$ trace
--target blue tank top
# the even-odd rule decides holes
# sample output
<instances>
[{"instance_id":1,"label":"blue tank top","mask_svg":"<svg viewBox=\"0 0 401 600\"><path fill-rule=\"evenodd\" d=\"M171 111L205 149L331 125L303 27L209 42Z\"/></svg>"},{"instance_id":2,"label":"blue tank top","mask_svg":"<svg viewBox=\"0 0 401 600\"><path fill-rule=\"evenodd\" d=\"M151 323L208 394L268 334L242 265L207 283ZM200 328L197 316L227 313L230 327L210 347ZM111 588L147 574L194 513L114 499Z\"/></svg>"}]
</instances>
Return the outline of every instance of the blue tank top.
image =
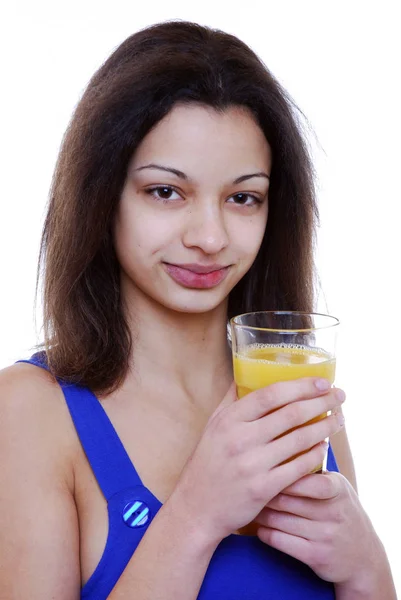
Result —
<instances>
[{"instance_id":1,"label":"blue tank top","mask_svg":"<svg viewBox=\"0 0 401 600\"><path fill-rule=\"evenodd\" d=\"M81 600L106 600L114 587L147 530L149 524L162 505L158 499L143 484L112 424L98 399L89 389L59 381L69 410L84 451L106 500L108 508L109 530L104 552L95 570L81 591ZM212 556L198 596L199 600L335 600L334 586L320 579L311 569L301 562L262 543L257 537L232 534L221 542ZM19 360L47 369L45 353L36 353L28 360ZM331 447L329 447L327 470L339 471Z\"/></svg>"}]
</instances>

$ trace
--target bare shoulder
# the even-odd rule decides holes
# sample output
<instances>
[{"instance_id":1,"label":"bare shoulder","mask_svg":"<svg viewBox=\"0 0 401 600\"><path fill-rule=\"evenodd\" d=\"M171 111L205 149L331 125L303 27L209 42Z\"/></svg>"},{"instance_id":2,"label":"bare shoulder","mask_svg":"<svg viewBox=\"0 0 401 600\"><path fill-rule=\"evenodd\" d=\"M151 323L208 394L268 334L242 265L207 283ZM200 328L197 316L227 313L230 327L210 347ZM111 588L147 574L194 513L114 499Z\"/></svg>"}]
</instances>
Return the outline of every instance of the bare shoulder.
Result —
<instances>
[{"instance_id":1,"label":"bare shoulder","mask_svg":"<svg viewBox=\"0 0 401 600\"><path fill-rule=\"evenodd\" d=\"M4 369L0 370L0 388L1 392L0 401L0 406L4 409L15 407L18 411L18 406L25 402L26 408L33 403L30 398L34 397L39 398L50 399L51 395L54 398L57 393L59 386L51 374L46 370L27 363L17 363Z\"/></svg>"},{"instance_id":2,"label":"bare shoulder","mask_svg":"<svg viewBox=\"0 0 401 600\"><path fill-rule=\"evenodd\" d=\"M78 521L73 492L74 483L73 464L74 441L73 430L60 386L47 371L25 363L19 363L0 371L0 584L7 597L56 598L70 600L79 596L80 579L79 568L79 536Z\"/></svg>"},{"instance_id":3,"label":"bare shoulder","mask_svg":"<svg viewBox=\"0 0 401 600\"><path fill-rule=\"evenodd\" d=\"M2 433L15 434L15 451L29 443L34 443L46 449L56 444L57 452L53 458L64 470L64 474L73 487L73 476L71 459L75 446L75 431L60 386L50 373L44 369L25 363L18 363L0 371L0 427L6 429Z\"/></svg>"}]
</instances>

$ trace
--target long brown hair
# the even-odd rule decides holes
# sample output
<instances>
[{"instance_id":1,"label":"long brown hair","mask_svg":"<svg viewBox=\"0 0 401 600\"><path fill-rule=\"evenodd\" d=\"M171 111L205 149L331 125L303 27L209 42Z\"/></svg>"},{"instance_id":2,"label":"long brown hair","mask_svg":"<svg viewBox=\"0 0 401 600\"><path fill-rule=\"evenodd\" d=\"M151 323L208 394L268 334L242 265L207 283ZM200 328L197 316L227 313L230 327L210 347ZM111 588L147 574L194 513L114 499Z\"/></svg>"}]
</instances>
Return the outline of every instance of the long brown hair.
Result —
<instances>
[{"instance_id":1,"label":"long brown hair","mask_svg":"<svg viewBox=\"0 0 401 600\"><path fill-rule=\"evenodd\" d=\"M122 308L119 280L119 268L112 242L112 225L131 157L146 134L179 102L195 102L210 106L220 111L234 105L247 107L251 111L271 146L273 158L269 196L269 217L262 245L253 266L230 294L228 317L244 312L260 310L313 310L313 257L314 227L317 216L312 165L299 120L300 113L289 96L258 57L246 44L229 34L190 22L172 21L151 26L131 36L120 45L93 76L74 113L63 140L52 183L48 209L42 237L38 274L43 270L44 344L50 367L55 376L106 393L115 390L126 376L132 341Z\"/></svg>"}]
</instances>

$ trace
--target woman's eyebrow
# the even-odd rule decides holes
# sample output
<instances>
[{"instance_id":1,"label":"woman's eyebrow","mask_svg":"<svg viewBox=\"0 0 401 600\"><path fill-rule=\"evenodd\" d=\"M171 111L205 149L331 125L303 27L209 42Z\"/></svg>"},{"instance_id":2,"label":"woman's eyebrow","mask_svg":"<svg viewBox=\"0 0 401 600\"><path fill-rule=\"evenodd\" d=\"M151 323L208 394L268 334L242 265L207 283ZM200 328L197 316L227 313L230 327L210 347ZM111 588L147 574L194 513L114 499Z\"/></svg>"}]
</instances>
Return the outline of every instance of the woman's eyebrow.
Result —
<instances>
[{"instance_id":1,"label":"woman's eyebrow","mask_svg":"<svg viewBox=\"0 0 401 600\"><path fill-rule=\"evenodd\" d=\"M254 177L263 177L268 179L269 180L270 180L270 176L267 174L263 172L252 173L254 174L245 175L241 176L233 181L234 184L237 184Z\"/></svg>"},{"instance_id":2,"label":"woman's eyebrow","mask_svg":"<svg viewBox=\"0 0 401 600\"><path fill-rule=\"evenodd\" d=\"M155 164L151 163L153 164L145 165L134 170L138 171L146 169L156 169L164 171L170 172L181 178L185 180L189 180L188 176L186 174L179 170L169 167L159 165Z\"/></svg>"},{"instance_id":3,"label":"woman's eyebrow","mask_svg":"<svg viewBox=\"0 0 401 600\"><path fill-rule=\"evenodd\" d=\"M135 171L138 171L146 169L156 169L161 170L166 172L170 172L184 180L189 181L190 179L185 173L177 169L170 167L160 165L152 163L135 169ZM233 181L233 184L238 184L246 180L250 179L254 177L262 177L266 178L270 180L269 174L262 172L257 172L251 174L243 175Z\"/></svg>"}]
</instances>

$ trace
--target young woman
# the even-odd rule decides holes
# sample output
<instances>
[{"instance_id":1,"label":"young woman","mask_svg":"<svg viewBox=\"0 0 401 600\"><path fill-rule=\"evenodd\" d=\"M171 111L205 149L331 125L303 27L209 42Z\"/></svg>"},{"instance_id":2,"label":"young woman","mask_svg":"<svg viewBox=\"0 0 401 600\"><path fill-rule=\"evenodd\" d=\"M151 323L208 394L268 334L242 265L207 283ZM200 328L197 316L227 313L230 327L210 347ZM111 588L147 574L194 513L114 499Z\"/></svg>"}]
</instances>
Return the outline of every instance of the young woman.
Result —
<instances>
[{"instance_id":1,"label":"young woman","mask_svg":"<svg viewBox=\"0 0 401 600\"><path fill-rule=\"evenodd\" d=\"M76 110L64 140L55 173L42 242L45 344L30 360L11 366L0 373L0 579L1 599L181 600L394 599L395 593L386 554L353 488L354 474L341 411L344 392L330 388L326 381L310 378L272 385L236 402L227 329L228 318L238 313L267 309L313 310L312 248L316 209L311 165L291 101L256 55L236 37L186 22L171 22L150 27L128 38L95 74ZM322 440L333 435L328 474L308 475L327 450ZM333 415L291 433L280 435L330 409ZM242 536L237 532L254 519L259 524L257 536ZM300 451L307 451L290 462L283 462Z\"/></svg>"}]
</instances>

